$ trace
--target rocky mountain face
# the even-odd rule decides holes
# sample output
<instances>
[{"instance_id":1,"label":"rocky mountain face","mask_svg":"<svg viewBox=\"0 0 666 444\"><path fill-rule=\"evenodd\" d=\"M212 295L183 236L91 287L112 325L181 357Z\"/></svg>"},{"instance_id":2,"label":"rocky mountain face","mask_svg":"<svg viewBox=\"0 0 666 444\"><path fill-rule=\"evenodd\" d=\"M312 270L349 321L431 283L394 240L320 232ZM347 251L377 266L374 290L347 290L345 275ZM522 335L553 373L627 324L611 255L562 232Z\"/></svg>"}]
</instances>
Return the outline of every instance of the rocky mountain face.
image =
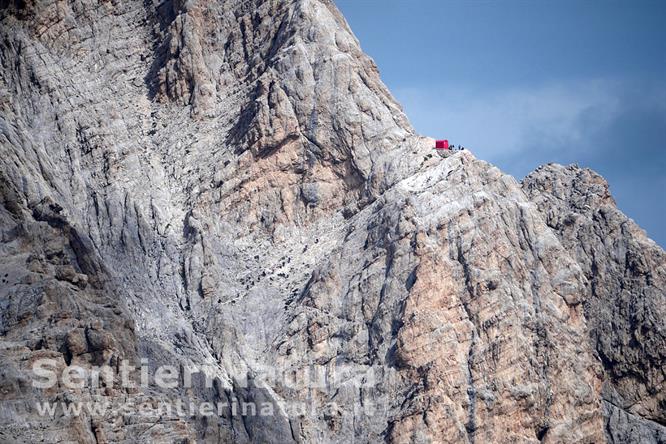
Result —
<instances>
[{"instance_id":1,"label":"rocky mountain face","mask_svg":"<svg viewBox=\"0 0 666 444\"><path fill-rule=\"evenodd\" d=\"M432 140L416 134L333 3L327 0L145 0L5 0L0 3L0 442L563 442L666 443L665 357L666 353L666 254L615 206L604 179L587 169L550 165L539 168L520 183L466 151L443 159L433 155ZM75 387L61 380L46 388L35 387L35 364L48 358L53 370L111 368L111 379ZM177 384L121 384L125 363L132 364L131 375L152 374L163 364L178 367ZM219 406L212 415L160 408L176 403ZM67 409L81 403L104 405L105 410L67 414ZM247 405L271 410L267 415L234 407ZM39 410L45 401L57 407L51 414Z\"/></svg>"}]
</instances>

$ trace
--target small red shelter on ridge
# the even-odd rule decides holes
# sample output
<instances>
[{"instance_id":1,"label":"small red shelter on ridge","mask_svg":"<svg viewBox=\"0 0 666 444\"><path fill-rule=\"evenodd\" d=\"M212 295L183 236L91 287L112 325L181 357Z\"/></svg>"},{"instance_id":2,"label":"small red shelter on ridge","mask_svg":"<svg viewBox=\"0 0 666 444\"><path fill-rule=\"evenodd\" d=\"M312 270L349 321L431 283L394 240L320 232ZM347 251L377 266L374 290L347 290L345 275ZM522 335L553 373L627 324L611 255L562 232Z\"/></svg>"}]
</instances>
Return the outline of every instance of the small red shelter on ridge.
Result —
<instances>
[{"instance_id":1,"label":"small red shelter on ridge","mask_svg":"<svg viewBox=\"0 0 666 444\"><path fill-rule=\"evenodd\" d=\"M448 150L450 149L448 140L436 140L435 145L435 149L441 149Z\"/></svg>"}]
</instances>

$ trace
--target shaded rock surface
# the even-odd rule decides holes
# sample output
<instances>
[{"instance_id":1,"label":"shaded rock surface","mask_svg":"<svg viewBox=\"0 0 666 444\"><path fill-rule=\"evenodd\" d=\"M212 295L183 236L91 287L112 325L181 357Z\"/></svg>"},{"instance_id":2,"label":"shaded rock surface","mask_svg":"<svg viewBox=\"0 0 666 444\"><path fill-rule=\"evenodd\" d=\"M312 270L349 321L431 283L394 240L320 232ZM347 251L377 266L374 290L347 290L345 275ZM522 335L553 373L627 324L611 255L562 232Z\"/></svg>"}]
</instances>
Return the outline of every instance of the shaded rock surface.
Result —
<instances>
[{"instance_id":1,"label":"shaded rock surface","mask_svg":"<svg viewBox=\"0 0 666 444\"><path fill-rule=\"evenodd\" d=\"M416 135L333 3L326 0L106 1L2 1L0 13L0 348L0 439L4 442L379 442L664 442L665 253L615 207L604 180L586 169L550 165L537 170L520 183L465 151L442 159L432 151L433 140ZM35 388L32 366L39 359L53 359L57 368L110 366L113 377L100 386ZM190 387L124 386L119 383L123 361L153 370L163 364L200 369ZM213 416L157 411L156 405L177 402L227 404ZM66 415L62 406L81 402L108 403L103 414ZM273 407L270 416L235 411L231 406L246 403ZM35 405L48 400L61 406L53 415L41 415ZM122 409L128 404L152 406L139 413Z\"/></svg>"},{"instance_id":2,"label":"shaded rock surface","mask_svg":"<svg viewBox=\"0 0 666 444\"><path fill-rule=\"evenodd\" d=\"M666 442L666 392L664 388L666 373L666 330L663 323L666 318L666 254L636 224L617 209L604 179L590 170L556 165L547 165L530 174L523 182L524 189L543 214L547 223L557 234L563 245L580 265L586 277L585 310L591 343L598 358L604 367L605 383L602 394L609 432L614 442Z\"/></svg>"}]
</instances>

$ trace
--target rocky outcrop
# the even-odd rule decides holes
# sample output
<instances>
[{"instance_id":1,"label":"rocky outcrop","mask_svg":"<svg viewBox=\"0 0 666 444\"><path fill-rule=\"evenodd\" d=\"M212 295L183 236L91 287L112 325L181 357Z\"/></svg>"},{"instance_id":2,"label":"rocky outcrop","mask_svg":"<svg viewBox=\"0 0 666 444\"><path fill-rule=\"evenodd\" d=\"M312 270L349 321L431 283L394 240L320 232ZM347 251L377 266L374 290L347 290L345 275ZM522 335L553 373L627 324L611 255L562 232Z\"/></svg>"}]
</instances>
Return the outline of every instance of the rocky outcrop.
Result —
<instances>
[{"instance_id":1,"label":"rocky outcrop","mask_svg":"<svg viewBox=\"0 0 666 444\"><path fill-rule=\"evenodd\" d=\"M604 387L602 393L609 434L613 442L663 442L666 438L666 406L665 393L666 331L663 326L666 315L666 255L636 224L617 209L604 179L587 169L549 165L537 170L524 180L523 186L530 198L536 202L547 223L557 234L563 245L582 268L586 279L585 310L591 342L606 374Z\"/></svg>"},{"instance_id":2,"label":"rocky outcrop","mask_svg":"<svg viewBox=\"0 0 666 444\"><path fill-rule=\"evenodd\" d=\"M4 442L125 442L353 442L663 442L664 253L615 207L603 180L589 171L548 165L520 183L465 151L441 159L432 151L432 140L416 135L334 5L328 0L101 2L56 0L47 2L5 2L0 13L0 276L2 375L0 382L0 439ZM110 378L101 385L35 387L34 363L49 358L57 369L110 367ZM179 375L175 386L122 384L123 364L130 363L130 376L152 375L162 365L174 366ZM221 406L212 413L161 409L165 405L202 406ZM65 412L80 402L107 406L103 411ZM43 402L58 404L53 414L39 412Z\"/></svg>"},{"instance_id":3,"label":"rocky outcrop","mask_svg":"<svg viewBox=\"0 0 666 444\"><path fill-rule=\"evenodd\" d=\"M468 154L459 153L399 183L371 208L355 217L348 239L318 274L298 301L299 308L288 328L289 339L279 347L292 365L301 365L303 357L325 363L343 356L381 380L367 395L370 399L385 399L390 408L379 424L364 426L393 441L523 441L547 439L554 441L598 441L604 439L598 395L601 381L584 337L585 324L578 292L583 288L583 273L558 243L514 180ZM352 392L345 404L362 405L367 401ZM554 367L551 362L568 363Z\"/></svg>"}]
</instances>

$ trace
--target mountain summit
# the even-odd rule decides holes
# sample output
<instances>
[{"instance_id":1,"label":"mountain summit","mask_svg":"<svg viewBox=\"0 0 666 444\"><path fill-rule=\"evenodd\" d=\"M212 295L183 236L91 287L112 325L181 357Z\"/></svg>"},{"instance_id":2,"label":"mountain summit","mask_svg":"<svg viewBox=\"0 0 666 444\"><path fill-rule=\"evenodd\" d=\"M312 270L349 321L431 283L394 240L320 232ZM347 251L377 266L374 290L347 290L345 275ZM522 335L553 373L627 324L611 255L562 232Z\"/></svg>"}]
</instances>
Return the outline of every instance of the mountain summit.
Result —
<instances>
[{"instance_id":1,"label":"mountain summit","mask_svg":"<svg viewBox=\"0 0 666 444\"><path fill-rule=\"evenodd\" d=\"M334 4L327 0L111 0L7 0L0 3L0 368L0 441L5 442L485 442L666 442L666 254L616 207L604 179L588 169L547 164L519 182L466 151L439 159L432 139L417 135Z\"/></svg>"}]
</instances>

